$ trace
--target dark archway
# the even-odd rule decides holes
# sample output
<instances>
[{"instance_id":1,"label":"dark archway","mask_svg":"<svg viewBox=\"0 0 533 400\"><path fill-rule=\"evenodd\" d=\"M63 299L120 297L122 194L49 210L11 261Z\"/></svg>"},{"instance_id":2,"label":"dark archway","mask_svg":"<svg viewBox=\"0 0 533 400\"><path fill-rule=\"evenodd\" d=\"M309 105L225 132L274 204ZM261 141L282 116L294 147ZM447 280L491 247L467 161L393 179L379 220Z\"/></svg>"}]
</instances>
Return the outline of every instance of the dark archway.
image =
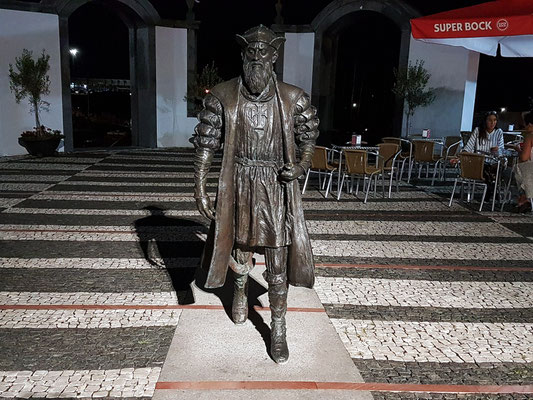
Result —
<instances>
[{"instance_id":1,"label":"dark archway","mask_svg":"<svg viewBox=\"0 0 533 400\"><path fill-rule=\"evenodd\" d=\"M69 19L69 41L71 53L71 93L73 128L73 144L75 149L90 148L103 148L115 146L131 146L131 108L129 40L128 28L119 17L110 9L97 2L90 2L80 7L72 13ZM98 27L94 27L94 21L98 21Z\"/></svg>"},{"instance_id":2,"label":"dark archway","mask_svg":"<svg viewBox=\"0 0 533 400\"><path fill-rule=\"evenodd\" d=\"M364 11L378 13L392 21L399 31L400 39L397 64L399 69L407 68L410 39L410 19L421 16L416 10L402 1L394 0L334 0L319 13L312 22L312 26L315 32L315 43L313 67L313 84L312 95L313 103L318 107L325 139L335 131L335 104L333 100L336 93L336 76L339 69L339 52L344 32L349 32L354 21L353 14ZM400 101L396 101L394 108L391 134L399 135L400 131L403 112L403 105ZM381 124L381 120L374 123Z\"/></svg>"},{"instance_id":3,"label":"dark archway","mask_svg":"<svg viewBox=\"0 0 533 400\"><path fill-rule=\"evenodd\" d=\"M69 36L68 21L73 12L87 3L96 2L111 9L124 23L128 27L129 41L131 95L132 145L144 147L156 147L157 143L156 98L155 45L155 26L160 20L158 13L148 0L108 0L104 1L92 0L44 0L47 4L54 7L59 17L62 81L63 115L65 139L65 148L68 152L73 150L72 104L70 94L71 75L70 70Z\"/></svg>"},{"instance_id":4,"label":"dark archway","mask_svg":"<svg viewBox=\"0 0 533 400\"><path fill-rule=\"evenodd\" d=\"M400 31L390 19L373 11L363 11L344 16L339 22L328 31L327 35L338 37L337 66L334 78L334 97L329 100L333 102L333 128L329 136L330 141L334 143L342 143L348 140L353 132L363 135L363 140L373 144L381 141L381 137L392 135L395 106L395 97L392 91L394 80L393 69L398 67L398 56L400 44Z\"/></svg>"}]
</instances>

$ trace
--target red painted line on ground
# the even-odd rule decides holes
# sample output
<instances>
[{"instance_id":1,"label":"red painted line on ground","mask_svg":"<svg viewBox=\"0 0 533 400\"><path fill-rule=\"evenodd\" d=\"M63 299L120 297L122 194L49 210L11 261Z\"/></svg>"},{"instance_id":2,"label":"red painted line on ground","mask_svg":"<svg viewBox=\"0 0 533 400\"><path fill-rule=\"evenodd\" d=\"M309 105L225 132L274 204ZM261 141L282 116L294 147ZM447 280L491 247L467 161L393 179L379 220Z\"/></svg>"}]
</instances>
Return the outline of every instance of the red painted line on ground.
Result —
<instances>
[{"instance_id":1,"label":"red painted line on ground","mask_svg":"<svg viewBox=\"0 0 533 400\"><path fill-rule=\"evenodd\" d=\"M5 232L21 232L25 233L32 232L39 232L62 233L100 233L121 234L137 234L137 231L132 230L130 231L124 231L102 230L80 230L58 229L8 229L0 228L0 231Z\"/></svg>"},{"instance_id":2,"label":"red painted line on ground","mask_svg":"<svg viewBox=\"0 0 533 400\"><path fill-rule=\"evenodd\" d=\"M16 192L12 192L0 191L0 196L3 195L33 195L38 193L41 191L32 191ZM7 183L16 183L12 181L8 182L4 182ZM51 185L56 183L54 182L55 183L51 183ZM38 182L37 184L39 184Z\"/></svg>"},{"instance_id":3,"label":"red painted line on ground","mask_svg":"<svg viewBox=\"0 0 533 400\"><path fill-rule=\"evenodd\" d=\"M343 264L323 263L315 264L315 267L324 268L350 268L373 269L418 269L422 270L425 269L432 270L430 269L441 270L469 270L492 271L524 271L526 272L533 271L533 267L492 267L470 266L444 266L446 265L438 266L399 265L367 264ZM257 262L256 265L265 265L265 262Z\"/></svg>"},{"instance_id":4,"label":"red painted line on ground","mask_svg":"<svg viewBox=\"0 0 533 400\"><path fill-rule=\"evenodd\" d=\"M249 390L266 389L285 389L314 390L318 388L315 382L295 381L290 382L286 381L282 382L278 381L197 381L199 382L190 381L186 382L158 382L156 385L156 389L192 390L240 390L245 389Z\"/></svg>"},{"instance_id":5,"label":"red painted line on ground","mask_svg":"<svg viewBox=\"0 0 533 400\"><path fill-rule=\"evenodd\" d=\"M293 381L183 381L179 382L158 382L155 389L162 390L273 390L285 390L289 389L298 390L341 390L364 391L395 392L430 393L496 393L500 394L505 393L533 393L533 385L448 385L426 384L407 384L331 382Z\"/></svg>"},{"instance_id":6,"label":"red painted line on ground","mask_svg":"<svg viewBox=\"0 0 533 400\"><path fill-rule=\"evenodd\" d=\"M91 304L87 305L73 304L59 304L43 305L39 304L35 305L29 304L18 304L14 305L0 305L0 310L14 309L31 310L103 310L107 309L116 310L141 309L181 309L204 310L224 310L223 305L111 305L107 304L101 305ZM305 312L316 313L325 312L325 308L287 307L287 312ZM269 307L254 306L255 311L270 311Z\"/></svg>"},{"instance_id":7,"label":"red painted line on ground","mask_svg":"<svg viewBox=\"0 0 533 400\"><path fill-rule=\"evenodd\" d=\"M52 196L75 196L82 197L86 196L95 197L158 197L181 198L192 198L193 196L192 194L182 195L157 195L152 193L130 194L109 194L105 193L91 192L95 194L82 194L84 193L76 194L69 193L67 194L59 192L57 193L53 193L50 191L45 191L38 194L44 194L47 196L51 195Z\"/></svg>"},{"instance_id":8,"label":"red painted line on ground","mask_svg":"<svg viewBox=\"0 0 533 400\"><path fill-rule=\"evenodd\" d=\"M370 264L333 264L326 263L322 264L316 264L316 267L331 268L356 268L373 269L399 269L442 270L469 270L492 271L533 271L533 268L529 267L493 267L471 266L454 266L438 265L434 266L430 265L392 265Z\"/></svg>"},{"instance_id":9,"label":"red painted line on ground","mask_svg":"<svg viewBox=\"0 0 533 400\"><path fill-rule=\"evenodd\" d=\"M313 209L305 210L303 211L307 216L312 217L318 216L320 217L343 216L347 218L354 216L357 217L375 217L386 218L387 216L396 217L412 217L416 218L425 212L422 210L409 213L396 213L394 210L384 211L388 214L378 213L361 213L360 211L356 211L340 214L334 212L339 211L347 211L340 209L331 209L331 213L315 213ZM488 216L480 215L474 215L468 212L455 212L452 214L446 214L440 216L461 217L466 217L476 219L481 219L485 220ZM430 221L419 221L422 222L439 222L432 220ZM332 203L337 203L333 200L327 200ZM436 202L431 200L430 200L430 202ZM439 210L433 210L436 212ZM365 221L363 218L361 221ZM372 220L368 221L372 223Z\"/></svg>"}]
</instances>

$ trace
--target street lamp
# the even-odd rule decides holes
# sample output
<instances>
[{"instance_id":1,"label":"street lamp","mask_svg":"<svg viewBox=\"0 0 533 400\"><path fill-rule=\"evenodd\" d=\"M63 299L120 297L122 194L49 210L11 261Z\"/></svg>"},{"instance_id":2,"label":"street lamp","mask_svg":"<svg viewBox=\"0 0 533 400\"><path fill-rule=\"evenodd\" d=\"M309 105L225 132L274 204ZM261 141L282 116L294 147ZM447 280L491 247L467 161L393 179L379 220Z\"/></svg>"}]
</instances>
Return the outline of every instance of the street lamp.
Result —
<instances>
[{"instance_id":1,"label":"street lamp","mask_svg":"<svg viewBox=\"0 0 533 400\"><path fill-rule=\"evenodd\" d=\"M72 57L72 65L74 68L75 61L78 54L79 54L79 50L76 48L72 48L68 50L70 51L69 52Z\"/></svg>"}]
</instances>

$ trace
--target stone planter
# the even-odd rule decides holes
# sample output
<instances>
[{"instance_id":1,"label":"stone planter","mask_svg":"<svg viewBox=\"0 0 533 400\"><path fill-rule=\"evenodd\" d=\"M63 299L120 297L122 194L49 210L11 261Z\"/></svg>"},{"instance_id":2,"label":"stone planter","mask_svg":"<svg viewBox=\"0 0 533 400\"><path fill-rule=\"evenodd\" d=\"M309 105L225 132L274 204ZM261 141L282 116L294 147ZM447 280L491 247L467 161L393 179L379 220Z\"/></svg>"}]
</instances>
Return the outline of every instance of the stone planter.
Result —
<instances>
[{"instance_id":1,"label":"stone planter","mask_svg":"<svg viewBox=\"0 0 533 400\"><path fill-rule=\"evenodd\" d=\"M51 156L55 155L58 146L63 136L59 135L56 137L46 138L42 139L19 137L17 142L26 149L30 155L41 157Z\"/></svg>"}]
</instances>

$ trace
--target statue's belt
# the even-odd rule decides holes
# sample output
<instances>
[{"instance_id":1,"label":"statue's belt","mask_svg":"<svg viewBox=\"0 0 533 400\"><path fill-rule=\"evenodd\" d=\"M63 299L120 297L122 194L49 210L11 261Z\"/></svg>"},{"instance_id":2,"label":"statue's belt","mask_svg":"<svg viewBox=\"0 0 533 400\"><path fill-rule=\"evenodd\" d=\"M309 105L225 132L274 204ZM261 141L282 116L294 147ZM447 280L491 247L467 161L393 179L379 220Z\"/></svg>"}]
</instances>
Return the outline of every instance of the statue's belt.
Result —
<instances>
[{"instance_id":1,"label":"statue's belt","mask_svg":"<svg viewBox=\"0 0 533 400\"><path fill-rule=\"evenodd\" d=\"M269 167L277 169L281 168L284 164L283 161L265 160L253 160L248 158L242 157L235 157L235 162L240 165L247 167Z\"/></svg>"}]
</instances>

